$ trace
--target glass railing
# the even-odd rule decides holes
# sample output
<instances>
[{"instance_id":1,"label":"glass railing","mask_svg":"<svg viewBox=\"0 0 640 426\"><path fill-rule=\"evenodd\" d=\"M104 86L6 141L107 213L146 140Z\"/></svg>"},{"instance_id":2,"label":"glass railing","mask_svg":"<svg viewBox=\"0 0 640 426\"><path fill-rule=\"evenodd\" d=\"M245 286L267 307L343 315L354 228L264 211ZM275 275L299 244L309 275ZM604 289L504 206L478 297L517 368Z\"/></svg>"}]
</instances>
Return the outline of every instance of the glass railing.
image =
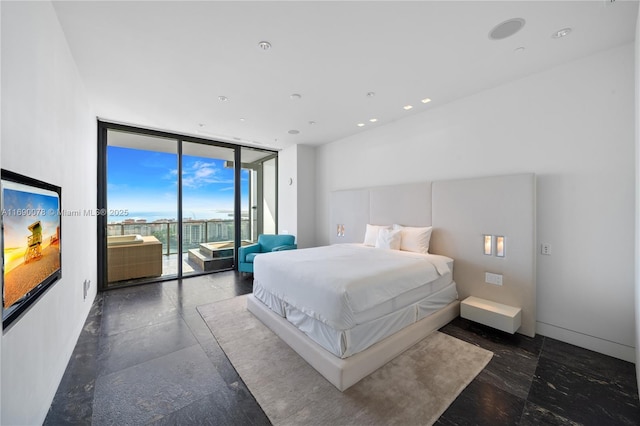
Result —
<instances>
[{"instance_id":1,"label":"glass railing","mask_svg":"<svg viewBox=\"0 0 640 426\"><path fill-rule=\"evenodd\" d=\"M111 223L107 225L107 236L128 235L154 236L162 243L164 255L176 254L179 252L177 232L178 226L177 221L156 221L152 222L129 222ZM234 220L188 220L183 222L183 246L181 252L186 253L191 249L200 247L200 244L234 240ZM247 219L241 221L241 241L251 241L251 222Z\"/></svg>"}]
</instances>

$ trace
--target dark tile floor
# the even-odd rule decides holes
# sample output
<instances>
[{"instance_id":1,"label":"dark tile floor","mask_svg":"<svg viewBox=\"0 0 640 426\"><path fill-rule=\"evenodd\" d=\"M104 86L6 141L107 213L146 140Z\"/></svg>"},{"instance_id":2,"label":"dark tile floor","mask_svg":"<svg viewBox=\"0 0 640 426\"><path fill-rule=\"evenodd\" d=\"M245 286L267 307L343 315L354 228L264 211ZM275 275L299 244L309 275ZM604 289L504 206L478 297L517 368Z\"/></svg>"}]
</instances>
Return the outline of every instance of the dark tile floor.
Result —
<instances>
[{"instance_id":1,"label":"dark tile floor","mask_svg":"<svg viewBox=\"0 0 640 426\"><path fill-rule=\"evenodd\" d=\"M269 421L230 363L196 310L196 306L252 292L251 277L233 272L224 273L115 290L99 294L92 308L46 419L46 425L81 424L137 425L142 424L175 425L268 425ZM510 335L458 318L446 326L441 331L492 351L495 355L486 368L461 394L438 421L439 425L534 425L544 424L627 425L640 424L640 411L634 365L541 336L532 339L519 335Z\"/></svg>"},{"instance_id":2,"label":"dark tile floor","mask_svg":"<svg viewBox=\"0 0 640 426\"><path fill-rule=\"evenodd\" d=\"M640 425L640 405L634 364L538 335L534 339L517 334L511 335L458 317L439 331L477 345L493 352L494 356L488 365L460 395L438 421L437 425L543 425Z\"/></svg>"}]
</instances>

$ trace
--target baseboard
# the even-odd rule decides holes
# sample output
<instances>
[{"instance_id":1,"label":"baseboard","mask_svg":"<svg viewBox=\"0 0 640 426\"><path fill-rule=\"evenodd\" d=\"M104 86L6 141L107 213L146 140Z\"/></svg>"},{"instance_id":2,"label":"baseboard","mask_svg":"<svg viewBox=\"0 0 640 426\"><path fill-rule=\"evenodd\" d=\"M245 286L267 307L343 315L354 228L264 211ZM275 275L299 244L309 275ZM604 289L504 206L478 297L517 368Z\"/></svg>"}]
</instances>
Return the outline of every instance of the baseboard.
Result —
<instances>
[{"instance_id":1,"label":"baseboard","mask_svg":"<svg viewBox=\"0 0 640 426\"><path fill-rule=\"evenodd\" d=\"M570 344L590 350L610 356L629 362L636 363L636 351L634 347L624 345L584 334L545 323L536 322L536 332L541 335L565 342Z\"/></svg>"}]
</instances>

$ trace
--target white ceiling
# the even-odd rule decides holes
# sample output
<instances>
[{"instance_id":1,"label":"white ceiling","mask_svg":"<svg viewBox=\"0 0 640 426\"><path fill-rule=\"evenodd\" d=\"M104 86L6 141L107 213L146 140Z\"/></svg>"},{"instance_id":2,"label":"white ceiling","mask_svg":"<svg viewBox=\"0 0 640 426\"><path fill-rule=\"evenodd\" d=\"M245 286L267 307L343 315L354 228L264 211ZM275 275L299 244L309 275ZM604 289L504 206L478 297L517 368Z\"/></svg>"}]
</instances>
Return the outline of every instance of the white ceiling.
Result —
<instances>
[{"instance_id":1,"label":"white ceiling","mask_svg":"<svg viewBox=\"0 0 640 426\"><path fill-rule=\"evenodd\" d=\"M53 2L95 112L102 119L238 143L280 149L295 143L315 145L331 142L412 115L583 56L634 41L638 2L596 0L588 1L408 1L309 2L129 1ZM488 32L499 23L516 16L527 21L523 29L515 35L499 41L489 39ZM568 37L553 39L551 33L568 26L574 30ZM269 51L262 51L257 44L265 39L273 45ZM420 100L428 96L433 101L424 105ZM299 100L289 98L294 93L303 95ZM229 100L221 103L218 96L226 96ZM402 108L410 103L414 108L407 111Z\"/></svg>"},{"instance_id":2,"label":"white ceiling","mask_svg":"<svg viewBox=\"0 0 640 426\"><path fill-rule=\"evenodd\" d=\"M158 136L153 136L110 129L108 131L107 142L109 146L115 146L134 149L177 154L178 151L177 140ZM232 161L234 160L234 150L221 146L216 146L207 144L193 143L186 142L182 144L182 153L186 155ZM267 151L246 146L241 148L241 160L243 164L250 164L274 155L272 151Z\"/></svg>"}]
</instances>

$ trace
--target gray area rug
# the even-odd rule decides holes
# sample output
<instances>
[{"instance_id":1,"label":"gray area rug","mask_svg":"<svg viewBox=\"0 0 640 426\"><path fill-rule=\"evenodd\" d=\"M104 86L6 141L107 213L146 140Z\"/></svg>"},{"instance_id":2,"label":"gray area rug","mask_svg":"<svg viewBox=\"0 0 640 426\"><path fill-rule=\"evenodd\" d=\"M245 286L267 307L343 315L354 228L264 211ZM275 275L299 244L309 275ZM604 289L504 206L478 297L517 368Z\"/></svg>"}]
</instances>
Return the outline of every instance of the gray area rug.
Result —
<instances>
[{"instance_id":1,"label":"gray area rug","mask_svg":"<svg viewBox=\"0 0 640 426\"><path fill-rule=\"evenodd\" d=\"M432 425L463 390L489 362L493 354L489 351L436 331L378 370L343 392L336 389L246 309L246 295L201 306L198 310L229 359L264 411L274 425Z\"/></svg>"}]
</instances>

